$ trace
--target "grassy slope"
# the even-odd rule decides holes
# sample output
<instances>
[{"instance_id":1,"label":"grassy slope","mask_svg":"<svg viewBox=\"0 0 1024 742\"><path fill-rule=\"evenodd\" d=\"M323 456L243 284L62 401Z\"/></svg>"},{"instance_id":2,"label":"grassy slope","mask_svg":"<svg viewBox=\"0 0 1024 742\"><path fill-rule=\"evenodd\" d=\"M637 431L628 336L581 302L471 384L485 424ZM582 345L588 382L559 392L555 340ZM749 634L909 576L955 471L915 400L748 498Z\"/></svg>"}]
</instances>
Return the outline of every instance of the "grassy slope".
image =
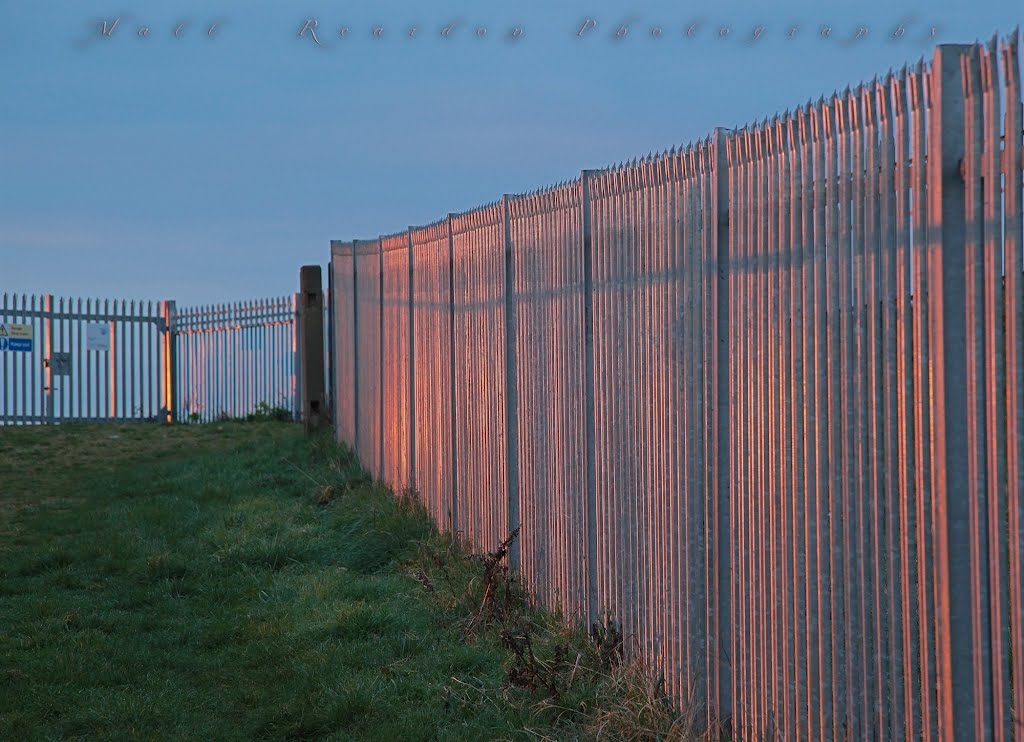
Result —
<instances>
[{"instance_id":1,"label":"grassy slope","mask_svg":"<svg viewBox=\"0 0 1024 742\"><path fill-rule=\"evenodd\" d=\"M315 480L333 482L338 490L362 476L349 462L314 456L297 426L269 423L228 425L168 428L158 426L0 429L0 470L17 474L0 485L0 519L7 524L0 545L0 739L97 738L251 739L320 736L336 739L477 739L511 736L528 721L514 708L445 706L446 691L455 677L500 682L503 649L493 640L467 646L399 564L432 529L424 518L401 512L395 501L370 487L357 487L327 508L314 505Z\"/></svg>"},{"instance_id":2,"label":"grassy slope","mask_svg":"<svg viewBox=\"0 0 1024 742\"><path fill-rule=\"evenodd\" d=\"M651 673L639 663L622 663L614 631L595 645L580 630L566 631L556 615L533 609L498 560L467 556L438 534L420 508L371 483L350 456L324 437L310 440L293 424L265 422L192 426L63 426L56 428L0 428L0 572L0 740L67 739L539 739L680 739L692 720L680 717L665 701Z\"/></svg>"}]
</instances>

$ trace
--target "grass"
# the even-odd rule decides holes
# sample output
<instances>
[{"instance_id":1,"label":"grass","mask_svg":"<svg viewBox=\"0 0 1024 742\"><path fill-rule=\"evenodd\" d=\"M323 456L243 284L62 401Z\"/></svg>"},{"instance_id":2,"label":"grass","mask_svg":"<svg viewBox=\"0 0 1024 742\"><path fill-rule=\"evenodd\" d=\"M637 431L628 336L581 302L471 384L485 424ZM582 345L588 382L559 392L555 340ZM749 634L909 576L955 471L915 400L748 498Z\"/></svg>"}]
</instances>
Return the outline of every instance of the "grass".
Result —
<instances>
[{"instance_id":1,"label":"grass","mask_svg":"<svg viewBox=\"0 0 1024 742\"><path fill-rule=\"evenodd\" d=\"M530 604L504 568L503 554L468 556L435 530L412 492L398 498L368 478L349 454L325 437L307 438L298 425L274 421L178 426L145 425L0 428L0 676L0 740L93 739L241 740L318 738L339 740L620 739L666 739L688 737L690 723L666 703L654 677L641 666L621 659L621 639L606 630L597 643Z\"/></svg>"}]
</instances>

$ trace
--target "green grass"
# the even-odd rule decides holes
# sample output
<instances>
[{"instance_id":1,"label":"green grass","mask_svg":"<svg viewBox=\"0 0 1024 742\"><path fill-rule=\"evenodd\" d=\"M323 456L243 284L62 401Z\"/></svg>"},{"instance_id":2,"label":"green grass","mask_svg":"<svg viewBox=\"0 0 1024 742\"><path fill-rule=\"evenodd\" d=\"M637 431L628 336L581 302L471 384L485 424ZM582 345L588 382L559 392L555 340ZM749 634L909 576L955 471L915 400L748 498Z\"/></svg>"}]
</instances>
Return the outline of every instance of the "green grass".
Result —
<instances>
[{"instance_id":1,"label":"green grass","mask_svg":"<svg viewBox=\"0 0 1024 742\"><path fill-rule=\"evenodd\" d=\"M644 704L660 730L678 729L678 716L621 683L626 675L580 632L562 631L557 618L529 607L500 567L464 556L436 532L420 506L371 482L350 455L325 437L307 438L295 423L228 423L199 426L122 425L0 428L0 703L0 740L71 739L365 739L398 740L585 738L617 713L641 718ZM664 738L659 730L652 735L621 733L624 738ZM490 604L481 591L488 579L494 584ZM534 636L528 652L516 636Z\"/></svg>"}]
</instances>

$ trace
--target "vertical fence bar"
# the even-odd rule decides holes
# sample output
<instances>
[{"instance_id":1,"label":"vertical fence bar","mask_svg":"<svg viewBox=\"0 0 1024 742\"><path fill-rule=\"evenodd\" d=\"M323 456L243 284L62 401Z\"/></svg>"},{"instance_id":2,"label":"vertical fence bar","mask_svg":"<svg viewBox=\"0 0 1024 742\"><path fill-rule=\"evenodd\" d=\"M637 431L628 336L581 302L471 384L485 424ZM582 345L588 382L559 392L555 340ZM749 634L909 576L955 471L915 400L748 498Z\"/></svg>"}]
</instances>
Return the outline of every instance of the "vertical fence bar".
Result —
<instances>
[{"instance_id":1,"label":"vertical fence bar","mask_svg":"<svg viewBox=\"0 0 1024 742\"><path fill-rule=\"evenodd\" d=\"M111 343L108 358L108 375L110 418L115 419L119 418L121 388L119 374L121 366L119 362L122 351L121 323L119 319L122 313L123 300L113 300L111 304L110 329Z\"/></svg>"},{"instance_id":2,"label":"vertical fence bar","mask_svg":"<svg viewBox=\"0 0 1024 742\"><path fill-rule=\"evenodd\" d=\"M1007 512L1006 417L1002 408L1006 399L1005 337L1002 310L1004 305L1003 250L1004 245L1002 200L1004 187L1001 183L1000 110L997 39L994 35L987 47L980 48L981 88L983 95L983 127L979 134L984 148L981 166L983 207L984 317L985 354L983 359L986 391L988 502L986 541L989 574L981 577L987 578L990 602L989 634L982 639L991 645L991 677L992 731L995 742L1014 739L1009 699L1011 686L1009 632L1009 562L1006 517ZM1013 136L1013 131L1007 130L1007 141Z\"/></svg>"},{"instance_id":3,"label":"vertical fence bar","mask_svg":"<svg viewBox=\"0 0 1024 742\"><path fill-rule=\"evenodd\" d=\"M177 393L177 375L175 331L175 324L176 302L172 300L164 300L161 304L160 345L161 378L160 387L163 391L161 407L159 414L162 420L169 423L176 422Z\"/></svg>"},{"instance_id":4,"label":"vertical fence bar","mask_svg":"<svg viewBox=\"0 0 1024 742\"><path fill-rule=\"evenodd\" d=\"M709 683L714 699L709 705L708 725L730 717L733 712L732 689L734 660L730 646L733 633L731 592L732 552L730 545L732 530L731 498L733 489L730 463L731 419L735 405L731 395L729 373L732 366L731 341L731 276L734 269L730 254L731 227L730 210L733 173L731 138L722 127L714 132L711 169L711 208L713 215L715 270L710 272L714 323L716 340L708 366L712 371L713 387L706 392L706 398L716 400L710 435L714 459L714 476L707 477L707 483L715 485L709 501L712 511L709 545L713 545L712 557L714 582L713 591L714 620L709 632L713 639L707 665L712 675Z\"/></svg>"},{"instance_id":5,"label":"vertical fence bar","mask_svg":"<svg viewBox=\"0 0 1024 742\"><path fill-rule=\"evenodd\" d=\"M353 449L357 454L361 451L360 440L360 429L361 425L360 416L361 399L360 380L361 375L360 362L359 303L358 283L359 279L357 252L358 253L359 240L353 240L351 244L352 286L352 297L351 306L353 343L352 341L353 367L352 386L353 390L352 399L353 414L352 421L352 426L353 437L351 442Z\"/></svg>"},{"instance_id":6,"label":"vertical fence bar","mask_svg":"<svg viewBox=\"0 0 1024 742\"><path fill-rule=\"evenodd\" d=\"M449 329L449 349L448 353L449 369L450 419L451 423L450 434L451 460L451 496L450 529L453 537L457 542L459 538L459 486L457 474L459 470L458 439L459 414L457 401L456 378L456 353L460 351L456 339L454 251L453 216L450 212L445 219L447 230L448 295L449 299L448 313ZM381 357L383 364L383 353Z\"/></svg>"},{"instance_id":7,"label":"vertical fence bar","mask_svg":"<svg viewBox=\"0 0 1024 742\"><path fill-rule=\"evenodd\" d=\"M1022 138L1015 132L1021 132L1024 124L1021 96L1021 76L1018 57L1019 29L1015 29L1010 40L1002 46L1001 55L1006 105L1002 128L1006 134L1000 166L1003 185L1004 209L1004 303L1002 308L1005 325L1006 435L1007 500L1009 604L1008 640L1012 654L1010 671L1012 682L1010 702L1016 740L1024 736L1024 336L1021 325L1021 312L1024 307L1024 283L1022 279L1021 249L1024 244L1024 221L1022 209Z\"/></svg>"},{"instance_id":8,"label":"vertical fence bar","mask_svg":"<svg viewBox=\"0 0 1024 742\"><path fill-rule=\"evenodd\" d=\"M584 376L585 392L584 403L585 425L587 554L587 625L592 625L599 621L598 606L597 506L596 502L595 419L594 375L595 371L594 350L594 281L591 204L591 171L583 170L580 177L581 197L581 234L583 257L584 285L583 329L584 335Z\"/></svg>"},{"instance_id":9,"label":"vertical fence bar","mask_svg":"<svg viewBox=\"0 0 1024 742\"><path fill-rule=\"evenodd\" d=\"M967 431L968 448L960 454L966 453L967 477L978 494L979 502L971 508L971 580L978 589L970 595L972 619L972 643L988 651L987 641L991 638L988 585L989 574L997 573L988 562L986 525L988 498L991 493L986 465L989 457L987 431L990 424L986 400L991 391L987 385L986 356L997 351L986 348L985 314L986 296L992 292L985 285L986 274L984 245L982 160L983 156L983 93L978 48L972 45L970 53L960 56L961 85L964 98L963 138L964 154L959 166L959 174L964 182L964 218L965 368ZM992 712L991 679L987 674L988 656L974 659L983 663L974 679L974 695L990 725Z\"/></svg>"},{"instance_id":10,"label":"vertical fence bar","mask_svg":"<svg viewBox=\"0 0 1024 742\"><path fill-rule=\"evenodd\" d=\"M55 420L54 383L53 365L54 345L54 314L53 297L50 293L44 296L43 343L44 386L45 394L45 421L52 424Z\"/></svg>"},{"instance_id":11,"label":"vertical fence bar","mask_svg":"<svg viewBox=\"0 0 1024 742\"><path fill-rule=\"evenodd\" d=\"M415 401L416 366L415 361L416 340L415 335L415 293L414 274L415 268L413 234L413 228L409 227L406 234L407 245L406 250L406 270L407 336L408 352L407 374L408 424L406 445L408 453L408 468L406 479L409 488L416 490L418 486L416 478L416 440L417 408Z\"/></svg>"},{"instance_id":12,"label":"vertical fence bar","mask_svg":"<svg viewBox=\"0 0 1024 742\"><path fill-rule=\"evenodd\" d=\"M511 229L511 215L510 198L507 194L502 197L504 280L505 367L504 372L505 395L506 495L508 499L508 520L506 527L508 535L519 530L521 522L519 494L520 490L519 471L517 350L517 304L515 284L515 260ZM509 547L509 564L511 569L519 571L521 567L520 539L516 538Z\"/></svg>"}]
</instances>

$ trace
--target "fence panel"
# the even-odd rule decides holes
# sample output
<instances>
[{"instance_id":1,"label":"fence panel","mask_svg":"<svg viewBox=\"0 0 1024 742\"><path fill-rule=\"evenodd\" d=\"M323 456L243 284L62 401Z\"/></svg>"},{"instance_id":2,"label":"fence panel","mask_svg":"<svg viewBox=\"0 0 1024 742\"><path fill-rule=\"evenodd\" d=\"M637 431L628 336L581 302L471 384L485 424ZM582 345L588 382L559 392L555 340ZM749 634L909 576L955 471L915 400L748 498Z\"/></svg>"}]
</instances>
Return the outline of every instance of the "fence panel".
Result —
<instances>
[{"instance_id":1,"label":"fence panel","mask_svg":"<svg viewBox=\"0 0 1024 742\"><path fill-rule=\"evenodd\" d=\"M586 604L589 564L586 495L587 491L583 322L584 318L584 275L581 245L581 191L577 182L544 192L513 198L509 204L516 312L514 334L517 358L519 481L522 523L521 550L523 576L533 591L548 605L559 605L569 614L580 612Z\"/></svg>"},{"instance_id":2,"label":"fence panel","mask_svg":"<svg viewBox=\"0 0 1024 742\"><path fill-rule=\"evenodd\" d=\"M177 419L184 421L207 422L252 414L261 405L289 410L296 419L300 416L301 399L297 383L297 337L295 333L297 305L294 295L272 299L184 308L175 311L172 326L175 349L175 377L177 381Z\"/></svg>"},{"instance_id":3,"label":"fence panel","mask_svg":"<svg viewBox=\"0 0 1024 742\"><path fill-rule=\"evenodd\" d=\"M52 423L66 421L147 420L167 419L169 380L165 372L166 349L164 342L168 304L119 300L76 299L4 294L0 303L0 424Z\"/></svg>"},{"instance_id":4,"label":"fence panel","mask_svg":"<svg viewBox=\"0 0 1024 742\"><path fill-rule=\"evenodd\" d=\"M413 453L412 448L411 365L413 336L411 330L410 296L411 254L408 232L382 238L382 319L383 345L382 368L383 404L386 412L383 429L383 479L398 490L412 484Z\"/></svg>"},{"instance_id":5,"label":"fence panel","mask_svg":"<svg viewBox=\"0 0 1024 742\"><path fill-rule=\"evenodd\" d=\"M761 122L664 155L603 171L584 171L579 181L450 217L451 353L444 355L444 230L393 237L391 331L385 321L381 365L397 378L380 414L393 430L383 455L416 457L416 476L433 494L452 462L456 529L477 548L490 549L521 522L523 548L509 557L541 600L592 621L610 615L636 650L658 665L676 701L707 706L707 719L728 719L744 739L775 732L784 739L1024 739L1024 515L1024 361L1022 255L1022 107L1017 32L1003 43L940 46L931 60ZM404 460L386 481L401 484L414 464ZM454 400L454 436L445 435L446 400ZM409 357L415 367L415 395L407 396Z\"/></svg>"},{"instance_id":6,"label":"fence panel","mask_svg":"<svg viewBox=\"0 0 1024 742\"><path fill-rule=\"evenodd\" d=\"M414 349L413 354L413 379L415 419L415 482L420 495L437 523L446 531L453 528L454 503L455 463L452 457L453 413L451 367L452 347L451 240L449 219L409 231L414 265L411 310L413 314Z\"/></svg>"},{"instance_id":7,"label":"fence panel","mask_svg":"<svg viewBox=\"0 0 1024 742\"><path fill-rule=\"evenodd\" d=\"M381 246L379 240L358 241L354 243L355 295L351 294L351 278L346 286L348 293L343 301L357 301L354 325L354 338L344 338L345 363L351 363L354 340L354 374L348 394L348 404L352 405L354 443L357 454L374 477L381 478L383 456L381 426L382 393L381 376L381 343L383 336L381 330Z\"/></svg>"},{"instance_id":8,"label":"fence panel","mask_svg":"<svg viewBox=\"0 0 1024 742\"><path fill-rule=\"evenodd\" d=\"M505 261L504 214L501 205L497 204L452 217L455 377L455 419L457 452L456 486L459 494L457 530L478 549L487 550L495 549L509 533L509 512L505 441L506 432L505 385Z\"/></svg>"},{"instance_id":9,"label":"fence panel","mask_svg":"<svg viewBox=\"0 0 1024 742\"><path fill-rule=\"evenodd\" d=\"M355 449L356 443L356 422L355 418L356 392L356 352L355 329L356 313L354 305L356 296L354 282L356 276L352 242L331 241L331 284L334 309L334 315L331 321L331 332L334 338L333 392L335 401L335 425L337 438Z\"/></svg>"}]
</instances>

